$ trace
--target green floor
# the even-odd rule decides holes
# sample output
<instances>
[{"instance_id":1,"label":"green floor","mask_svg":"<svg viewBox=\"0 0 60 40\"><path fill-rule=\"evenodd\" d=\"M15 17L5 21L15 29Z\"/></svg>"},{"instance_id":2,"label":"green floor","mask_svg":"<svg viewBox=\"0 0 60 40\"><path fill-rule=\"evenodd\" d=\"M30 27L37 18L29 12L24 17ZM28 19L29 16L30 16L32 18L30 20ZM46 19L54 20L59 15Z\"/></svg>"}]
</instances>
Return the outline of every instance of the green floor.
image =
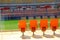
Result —
<instances>
[{"instance_id":1,"label":"green floor","mask_svg":"<svg viewBox=\"0 0 60 40\"><path fill-rule=\"evenodd\" d=\"M18 30L18 20L6 20L6 21L3 21L2 25L3 27L1 28L2 30ZM27 28L29 28L29 20L26 20L26 21L28 24L27 24ZM40 19L38 17L37 20L38 22L40 22ZM59 26L60 26L60 21L59 21ZM50 22L50 19L47 20ZM48 27L49 27L49 23L48 23ZM40 26L38 25L38 27ZM60 20L60 19L59 19Z\"/></svg>"}]
</instances>

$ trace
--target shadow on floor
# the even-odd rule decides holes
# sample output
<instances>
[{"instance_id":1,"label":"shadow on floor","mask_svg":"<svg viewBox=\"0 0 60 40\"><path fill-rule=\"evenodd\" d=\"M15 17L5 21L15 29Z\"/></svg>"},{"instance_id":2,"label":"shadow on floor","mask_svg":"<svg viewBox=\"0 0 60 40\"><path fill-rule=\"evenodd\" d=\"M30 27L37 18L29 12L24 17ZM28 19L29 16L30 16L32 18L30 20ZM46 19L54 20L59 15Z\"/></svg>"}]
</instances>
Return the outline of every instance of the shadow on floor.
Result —
<instances>
[{"instance_id":1,"label":"shadow on floor","mask_svg":"<svg viewBox=\"0 0 60 40\"><path fill-rule=\"evenodd\" d=\"M38 38L42 38L42 36L38 35L34 35L33 38L40 39Z\"/></svg>"},{"instance_id":2,"label":"shadow on floor","mask_svg":"<svg viewBox=\"0 0 60 40\"><path fill-rule=\"evenodd\" d=\"M60 37L60 34L55 34L56 37Z\"/></svg>"},{"instance_id":3,"label":"shadow on floor","mask_svg":"<svg viewBox=\"0 0 60 40\"><path fill-rule=\"evenodd\" d=\"M52 35L45 34L44 37L49 38L54 38L54 36Z\"/></svg>"},{"instance_id":4,"label":"shadow on floor","mask_svg":"<svg viewBox=\"0 0 60 40\"><path fill-rule=\"evenodd\" d=\"M21 36L22 39L31 39L31 37L29 36L23 35L25 36Z\"/></svg>"}]
</instances>

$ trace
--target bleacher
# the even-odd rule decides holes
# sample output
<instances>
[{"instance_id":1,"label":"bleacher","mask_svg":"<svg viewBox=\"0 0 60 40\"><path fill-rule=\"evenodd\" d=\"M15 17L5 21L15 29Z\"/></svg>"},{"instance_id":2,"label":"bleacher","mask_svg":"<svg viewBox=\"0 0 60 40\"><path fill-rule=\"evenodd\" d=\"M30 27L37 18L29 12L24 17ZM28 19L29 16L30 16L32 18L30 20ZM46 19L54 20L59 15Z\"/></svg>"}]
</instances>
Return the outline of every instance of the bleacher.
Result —
<instances>
[{"instance_id":1,"label":"bleacher","mask_svg":"<svg viewBox=\"0 0 60 40\"><path fill-rule=\"evenodd\" d=\"M57 13L58 12L57 9L47 9L48 11L48 13Z\"/></svg>"},{"instance_id":2,"label":"bleacher","mask_svg":"<svg viewBox=\"0 0 60 40\"><path fill-rule=\"evenodd\" d=\"M1 2L0 3L12 3L12 0L0 0Z\"/></svg>"},{"instance_id":3,"label":"bleacher","mask_svg":"<svg viewBox=\"0 0 60 40\"><path fill-rule=\"evenodd\" d=\"M58 15L58 14L60 11L59 9L59 11L56 9L49 9L51 8L47 9L47 12L45 8L39 8L41 9L37 9L27 10L14 10L14 12L11 12L9 8L9 10L2 10L2 16L4 16L8 17L6 16L11 17L18 17L16 16L20 17L19 16L23 17L30 16L28 17L38 16L42 16L40 15L44 16L48 15L46 16L51 15Z\"/></svg>"},{"instance_id":4,"label":"bleacher","mask_svg":"<svg viewBox=\"0 0 60 40\"><path fill-rule=\"evenodd\" d=\"M41 3L48 2L54 2L56 0L36 0L37 3Z\"/></svg>"},{"instance_id":5,"label":"bleacher","mask_svg":"<svg viewBox=\"0 0 60 40\"><path fill-rule=\"evenodd\" d=\"M36 10L36 15L39 16L37 15L42 15L46 14L46 9L45 8L41 8Z\"/></svg>"},{"instance_id":6,"label":"bleacher","mask_svg":"<svg viewBox=\"0 0 60 40\"><path fill-rule=\"evenodd\" d=\"M25 4L26 2L28 4L29 3L33 3L33 0L23 0Z\"/></svg>"},{"instance_id":7,"label":"bleacher","mask_svg":"<svg viewBox=\"0 0 60 40\"><path fill-rule=\"evenodd\" d=\"M54 6L57 6L57 4L53 2L56 2L56 0L0 0L0 3L3 4L7 3L8 5L3 5L3 8L6 8L2 10L0 9L1 15L4 16L4 19L8 19L9 18L9 19L15 19L16 18L16 19L20 19L21 17L26 17L26 16L29 16L29 17L34 17L34 16L48 16L48 15L53 15L54 16L54 15L60 15L59 13L60 13L60 8L57 9L57 7ZM7 6L7 8L5 7L4 6ZM0 5L1 8L2 5ZM8 6L10 6L9 9ZM48 5L47 7L46 5ZM50 7L49 7L50 4ZM38 4L38 3L40 3ZM12 5L12 4L14 4ZM29 4L27 5L27 4ZM46 4L47 3L47 4ZM16 4L16 5L15 4ZM38 5L39 5L39 6ZM18 7L17 7L18 6ZM19 7L20 6L20 7ZM37 6L38 6L38 7ZM60 7L60 6L59 6ZM25 7L25 8L24 8ZM52 7L53 7L53 8ZM54 7L55 7L55 8ZM58 10L59 9L59 10Z\"/></svg>"},{"instance_id":8,"label":"bleacher","mask_svg":"<svg viewBox=\"0 0 60 40\"><path fill-rule=\"evenodd\" d=\"M30 3L28 4L33 3L42 3L46 2L44 3L49 2L55 2L55 0L0 0L1 3L28 3L26 4Z\"/></svg>"},{"instance_id":9,"label":"bleacher","mask_svg":"<svg viewBox=\"0 0 60 40\"><path fill-rule=\"evenodd\" d=\"M23 3L23 0L16 0L13 2L18 3Z\"/></svg>"}]
</instances>

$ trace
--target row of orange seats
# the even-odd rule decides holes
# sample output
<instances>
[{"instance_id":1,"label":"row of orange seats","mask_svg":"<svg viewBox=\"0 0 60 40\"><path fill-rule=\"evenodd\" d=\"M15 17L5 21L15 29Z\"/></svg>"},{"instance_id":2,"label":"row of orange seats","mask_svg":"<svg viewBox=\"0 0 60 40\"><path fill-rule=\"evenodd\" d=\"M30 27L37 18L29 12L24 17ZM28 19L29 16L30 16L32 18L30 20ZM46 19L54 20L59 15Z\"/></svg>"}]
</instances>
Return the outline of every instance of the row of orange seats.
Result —
<instances>
[{"instance_id":1,"label":"row of orange seats","mask_svg":"<svg viewBox=\"0 0 60 40\"><path fill-rule=\"evenodd\" d=\"M33 0L0 0L1 3L33 3Z\"/></svg>"},{"instance_id":2,"label":"row of orange seats","mask_svg":"<svg viewBox=\"0 0 60 40\"><path fill-rule=\"evenodd\" d=\"M48 19L41 19L40 22L39 26L40 24L40 28L43 32L43 33L47 30L48 26ZM27 25L26 20L19 20L18 25L20 31L24 33L25 32L27 28L26 27ZM58 19L51 19L50 22L50 27L53 32L55 32L58 28ZM38 25L37 20L30 20L30 24L29 22L30 26L30 28L33 33L33 35L36 30Z\"/></svg>"},{"instance_id":3,"label":"row of orange seats","mask_svg":"<svg viewBox=\"0 0 60 40\"><path fill-rule=\"evenodd\" d=\"M35 1L35 4L37 1L37 3L46 2L54 2L54 0L6 0L0 0L1 3L34 3L34 2Z\"/></svg>"}]
</instances>

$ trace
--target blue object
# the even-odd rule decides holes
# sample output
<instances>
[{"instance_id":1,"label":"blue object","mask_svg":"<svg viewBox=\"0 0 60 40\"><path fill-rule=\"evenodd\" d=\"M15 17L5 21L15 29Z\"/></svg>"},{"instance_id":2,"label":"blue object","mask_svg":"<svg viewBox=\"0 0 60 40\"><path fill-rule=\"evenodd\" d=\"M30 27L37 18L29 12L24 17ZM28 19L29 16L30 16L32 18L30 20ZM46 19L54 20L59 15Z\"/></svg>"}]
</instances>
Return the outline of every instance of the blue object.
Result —
<instances>
[{"instance_id":1,"label":"blue object","mask_svg":"<svg viewBox=\"0 0 60 40\"><path fill-rule=\"evenodd\" d=\"M28 15L27 17L26 15L26 19L29 19Z\"/></svg>"},{"instance_id":2,"label":"blue object","mask_svg":"<svg viewBox=\"0 0 60 40\"><path fill-rule=\"evenodd\" d=\"M41 20L43 17L44 16L40 16Z\"/></svg>"},{"instance_id":3,"label":"blue object","mask_svg":"<svg viewBox=\"0 0 60 40\"><path fill-rule=\"evenodd\" d=\"M36 19L36 16L33 16L33 19Z\"/></svg>"}]
</instances>

